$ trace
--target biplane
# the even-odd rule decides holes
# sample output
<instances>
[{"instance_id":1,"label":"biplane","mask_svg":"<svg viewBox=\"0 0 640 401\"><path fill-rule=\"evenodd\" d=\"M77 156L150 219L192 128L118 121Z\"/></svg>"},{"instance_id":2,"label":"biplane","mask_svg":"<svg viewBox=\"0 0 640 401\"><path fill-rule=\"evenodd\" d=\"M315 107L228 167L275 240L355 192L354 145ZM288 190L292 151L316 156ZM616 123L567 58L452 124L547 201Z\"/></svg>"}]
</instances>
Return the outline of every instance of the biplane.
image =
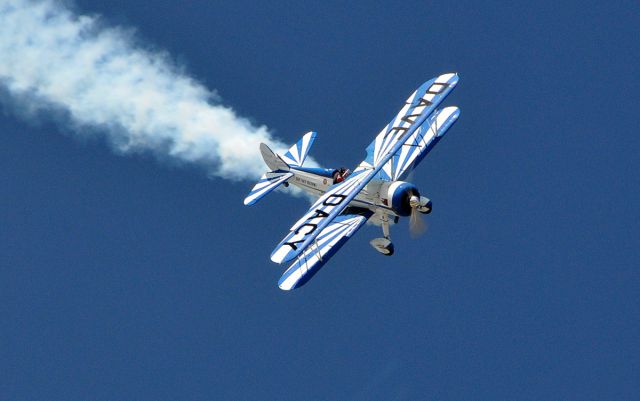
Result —
<instances>
[{"instance_id":1,"label":"biplane","mask_svg":"<svg viewBox=\"0 0 640 401\"><path fill-rule=\"evenodd\" d=\"M270 171L263 175L244 200L244 205L252 205L279 186L295 185L314 197L315 201L307 212L291 227L289 232L271 253L271 260L278 264L291 263L280 279L278 285L283 291L300 287L310 280L345 243L367 221L381 227L383 237L372 240L371 244L380 254L391 256L395 251L390 235L390 226L397 223L400 217L411 217L410 225L419 230L421 214L429 214L432 209L432 201L420 193L415 185L404 180L444 135L459 117L460 109L454 106L437 108L459 82L458 74L447 73L427 81L411 94L397 115L382 130L366 150L366 157L352 172L347 168L331 169L302 166L316 137L317 132L308 132L283 155L276 154L265 144L260 144L260 152Z\"/></svg>"}]
</instances>

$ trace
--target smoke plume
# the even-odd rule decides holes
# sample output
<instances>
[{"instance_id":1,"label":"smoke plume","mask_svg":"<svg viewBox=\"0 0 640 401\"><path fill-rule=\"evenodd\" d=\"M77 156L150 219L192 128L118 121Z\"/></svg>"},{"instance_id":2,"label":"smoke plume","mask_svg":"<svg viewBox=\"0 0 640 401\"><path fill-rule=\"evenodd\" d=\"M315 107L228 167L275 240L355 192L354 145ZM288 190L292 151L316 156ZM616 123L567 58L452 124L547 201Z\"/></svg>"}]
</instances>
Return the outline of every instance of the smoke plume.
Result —
<instances>
[{"instance_id":1,"label":"smoke plume","mask_svg":"<svg viewBox=\"0 0 640 401\"><path fill-rule=\"evenodd\" d=\"M0 87L4 100L17 114L38 117L50 114L63 117L64 125L78 136L103 134L119 153L150 153L161 159L169 159L181 163L191 163L204 167L209 174L232 179L254 179L266 170L259 154L258 144L264 142L279 150L288 147L273 138L265 126L255 126L228 107L222 105L213 93L183 72L163 53L150 51L137 46L129 31L116 27L106 27L96 16L77 15L57 1L0 0Z\"/></svg>"}]
</instances>

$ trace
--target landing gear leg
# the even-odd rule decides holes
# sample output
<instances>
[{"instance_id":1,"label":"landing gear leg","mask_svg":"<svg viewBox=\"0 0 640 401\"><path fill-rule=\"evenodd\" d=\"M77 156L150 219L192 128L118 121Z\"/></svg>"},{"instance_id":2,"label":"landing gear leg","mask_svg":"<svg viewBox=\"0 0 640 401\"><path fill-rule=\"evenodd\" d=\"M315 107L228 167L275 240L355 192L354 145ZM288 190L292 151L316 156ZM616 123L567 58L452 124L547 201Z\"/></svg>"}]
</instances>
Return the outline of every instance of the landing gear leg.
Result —
<instances>
[{"instance_id":1,"label":"landing gear leg","mask_svg":"<svg viewBox=\"0 0 640 401\"><path fill-rule=\"evenodd\" d=\"M385 238L388 240L390 240L390 229L388 217L389 216L385 215L382 218L382 226L384 238Z\"/></svg>"},{"instance_id":2,"label":"landing gear leg","mask_svg":"<svg viewBox=\"0 0 640 401\"><path fill-rule=\"evenodd\" d=\"M381 219L384 238L379 238L373 239L370 243L377 251L384 255L389 256L393 255L394 251L394 246L390 239L390 233L388 216L384 215Z\"/></svg>"}]
</instances>

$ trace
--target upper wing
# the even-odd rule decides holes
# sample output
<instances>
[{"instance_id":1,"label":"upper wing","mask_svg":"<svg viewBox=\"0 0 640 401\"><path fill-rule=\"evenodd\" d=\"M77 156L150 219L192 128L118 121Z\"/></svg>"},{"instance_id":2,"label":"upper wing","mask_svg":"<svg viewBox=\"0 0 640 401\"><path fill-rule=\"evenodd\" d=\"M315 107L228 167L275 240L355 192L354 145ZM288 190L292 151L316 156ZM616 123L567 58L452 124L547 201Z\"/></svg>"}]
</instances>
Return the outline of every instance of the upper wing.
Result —
<instances>
[{"instance_id":1,"label":"upper wing","mask_svg":"<svg viewBox=\"0 0 640 401\"><path fill-rule=\"evenodd\" d=\"M461 111L455 106L446 108L437 111L432 115L428 117L424 124L411 135L404 143L401 149L388 161L379 173L388 177L392 180L403 180L419 163L444 135L447 131L457 120Z\"/></svg>"},{"instance_id":2,"label":"upper wing","mask_svg":"<svg viewBox=\"0 0 640 401\"><path fill-rule=\"evenodd\" d=\"M441 75L426 82L417 89L407 100L404 106L399 112L377 136L373 142L366 149L367 154L365 159L355 170L369 169L379 165L384 158L389 154L391 149L406 137L407 132L413 128L422 124L426 119L456 86L459 80L458 75L454 73L450 73Z\"/></svg>"},{"instance_id":3,"label":"upper wing","mask_svg":"<svg viewBox=\"0 0 640 401\"><path fill-rule=\"evenodd\" d=\"M339 216L318 235L314 243L305 250L291 266L287 269L278 282L279 287L283 290L290 290L302 286L314 276L319 270L369 218L372 214L369 210L361 214L343 214Z\"/></svg>"},{"instance_id":4,"label":"upper wing","mask_svg":"<svg viewBox=\"0 0 640 401\"><path fill-rule=\"evenodd\" d=\"M405 105L395 118L383 130L368 149L368 156L347 180L334 186L315 202L306 214L290 229L290 233L284 238L271 254L271 260L277 263L287 262L299 255L346 207L349 203L382 168L404 143L452 90L458 82L457 74L444 74L425 83L408 98ZM369 150L372 145L374 147L372 156Z\"/></svg>"}]
</instances>

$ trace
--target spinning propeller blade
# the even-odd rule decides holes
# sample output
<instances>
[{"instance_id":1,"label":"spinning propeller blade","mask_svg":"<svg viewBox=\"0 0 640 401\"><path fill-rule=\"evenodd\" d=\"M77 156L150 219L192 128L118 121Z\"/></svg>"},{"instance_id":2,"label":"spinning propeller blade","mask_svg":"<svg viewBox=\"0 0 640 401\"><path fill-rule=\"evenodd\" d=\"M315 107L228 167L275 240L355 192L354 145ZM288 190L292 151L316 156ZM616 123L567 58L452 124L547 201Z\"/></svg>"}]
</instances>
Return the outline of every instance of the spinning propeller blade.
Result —
<instances>
[{"instance_id":1,"label":"spinning propeller blade","mask_svg":"<svg viewBox=\"0 0 640 401\"><path fill-rule=\"evenodd\" d=\"M424 219L420 212L418 212L416 208L412 208L409 225L411 237L414 239L416 239L427 231L428 225Z\"/></svg>"},{"instance_id":2,"label":"spinning propeller blade","mask_svg":"<svg viewBox=\"0 0 640 401\"><path fill-rule=\"evenodd\" d=\"M421 213L417 210L421 205L419 196L412 195L410 199L411 212L409 224L410 231L411 237L415 239L424 234L428 230L428 225L424 219Z\"/></svg>"}]
</instances>

